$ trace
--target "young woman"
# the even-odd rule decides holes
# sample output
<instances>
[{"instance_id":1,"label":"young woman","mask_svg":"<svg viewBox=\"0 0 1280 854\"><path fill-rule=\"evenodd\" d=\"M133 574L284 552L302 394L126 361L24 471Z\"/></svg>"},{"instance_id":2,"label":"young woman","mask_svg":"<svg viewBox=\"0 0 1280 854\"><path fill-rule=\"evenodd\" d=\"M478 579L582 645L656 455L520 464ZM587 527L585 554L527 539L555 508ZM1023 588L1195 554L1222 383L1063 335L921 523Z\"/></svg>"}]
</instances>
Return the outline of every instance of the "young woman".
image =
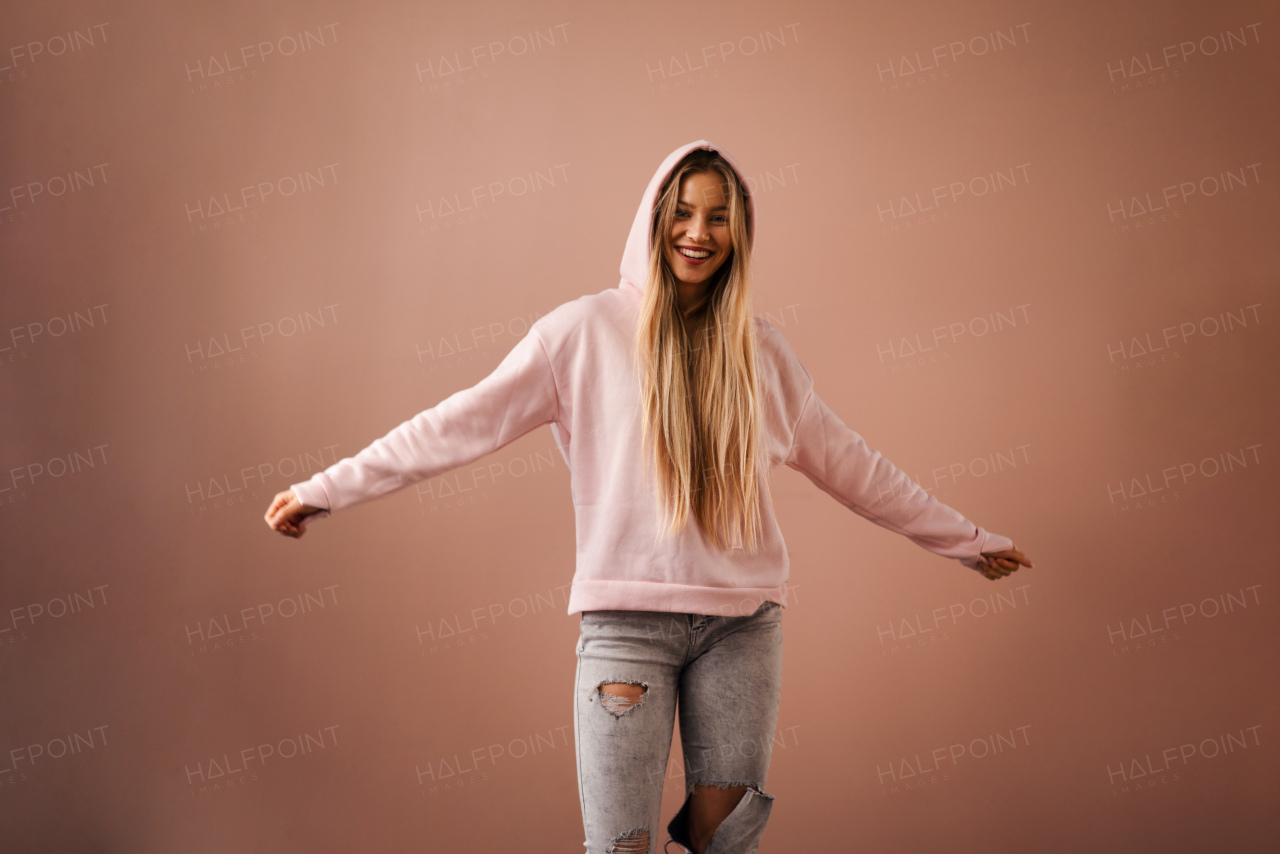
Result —
<instances>
[{"instance_id":1,"label":"young woman","mask_svg":"<svg viewBox=\"0 0 1280 854\"><path fill-rule=\"evenodd\" d=\"M795 468L855 513L995 580L1031 562L1007 538L986 531L928 494L850 429L816 396L813 380L776 327L752 314L750 255L754 232L754 202L735 160L719 147L702 139L677 148L661 164L645 191L622 256L620 286L566 303L538 320L490 376L405 422L368 447L274 497L265 521L285 536L302 537L306 523L472 462L547 423L570 469L578 551L568 611L582 614L573 712L581 804L588 854L647 854L656 850L661 794L677 711L679 715L686 780L686 801L667 827L672 841L697 854L755 852L775 798L764 791L779 704L782 633L789 560L769 499L767 474L782 463Z\"/></svg>"}]
</instances>

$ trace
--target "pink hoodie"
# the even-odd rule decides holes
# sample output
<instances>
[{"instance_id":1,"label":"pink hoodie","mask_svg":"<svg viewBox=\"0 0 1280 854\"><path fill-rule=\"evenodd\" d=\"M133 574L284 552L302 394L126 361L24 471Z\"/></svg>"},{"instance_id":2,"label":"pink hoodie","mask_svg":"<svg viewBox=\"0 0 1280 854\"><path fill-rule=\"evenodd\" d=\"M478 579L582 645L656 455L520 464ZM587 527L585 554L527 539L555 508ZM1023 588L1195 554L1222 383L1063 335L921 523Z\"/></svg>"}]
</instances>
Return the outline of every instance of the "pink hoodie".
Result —
<instances>
[{"instance_id":1,"label":"pink hoodie","mask_svg":"<svg viewBox=\"0 0 1280 854\"><path fill-rule=\"evenodd\" d=\"M625 247L619 286L565 303L539 319L487 378L411 418L355 455L291 487L302 504L325 509L311 521L471 463L547 423L569 467L576 520L577 554L567 613L601 609L648 610L720 615L748 615L765 600L785 605L790 560L766 492L762 490L762 548L754 555L741 549L719 550L692 519L680 533L654 540L661 520L653 475L643 479L639 384L631 359L649 256L649 224L661 184L684 155L697 147L720 151L742 177L743 171L728 153L703 139L677 148L662 162L645 191ZM759 376L768 471L783 463L798 470L851 511L926 548L975 569L980 552L1012 548L1012 540L986 531L930 495L844 424L815 393L813 380L775 326L756 317ZM749 231L754 225L754 201L748 196Z\"/></svg>"}]
</instances>

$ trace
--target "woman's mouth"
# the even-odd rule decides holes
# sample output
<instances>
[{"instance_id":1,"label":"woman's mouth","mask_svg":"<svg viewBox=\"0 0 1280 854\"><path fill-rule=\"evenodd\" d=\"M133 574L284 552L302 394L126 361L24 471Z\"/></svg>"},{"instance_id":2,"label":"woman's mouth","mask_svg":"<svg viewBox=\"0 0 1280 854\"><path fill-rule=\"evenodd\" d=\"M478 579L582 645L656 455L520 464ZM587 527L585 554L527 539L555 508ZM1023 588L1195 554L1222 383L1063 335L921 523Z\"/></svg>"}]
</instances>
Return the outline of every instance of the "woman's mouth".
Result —
<instances>
[{"instance_id":1,"label":"woman's mouth","mask_svg":"<svg viewBox=\"0 0 1280 854\"><path fill-rule=\"evenodd\" d=\"M676 247L676 250L687 263L694 265L699 265L706 262L714 253L710 250L706 249L698 249L687 247Z\"/></svg>"}]
</instances>

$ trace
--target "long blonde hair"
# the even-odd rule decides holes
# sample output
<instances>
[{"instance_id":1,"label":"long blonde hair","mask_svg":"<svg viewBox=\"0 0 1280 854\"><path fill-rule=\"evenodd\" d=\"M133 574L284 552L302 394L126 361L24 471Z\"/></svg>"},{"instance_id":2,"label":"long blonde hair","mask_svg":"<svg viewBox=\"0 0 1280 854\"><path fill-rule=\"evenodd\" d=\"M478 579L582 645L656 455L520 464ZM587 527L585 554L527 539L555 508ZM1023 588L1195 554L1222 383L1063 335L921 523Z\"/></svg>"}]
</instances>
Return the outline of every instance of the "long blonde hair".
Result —
<instances>
[{"instance_id":1,"label":"long blonde hair","mask_svg":"<svg viewBox=\"0 0 1280 854\"><path fill-rule=\"evenodd\" d=\"M641 383L643 454L651 454L665 523L658 536L682 530L691 514L717 548L744 547L755 554L761 534L759 461L761 438L750 266L750 248L745 190L732 166L716 152L700 149L691 152L672 172L658 195L653 216L647 283L636 334L636 364ZM719 174L727 198L731 253L706 286L705 299L691 314L701 313L701 330L695 334L678 306L676 280L664 250L668 246L684 177L701 173Z\"/></svg>"}]
</instances>

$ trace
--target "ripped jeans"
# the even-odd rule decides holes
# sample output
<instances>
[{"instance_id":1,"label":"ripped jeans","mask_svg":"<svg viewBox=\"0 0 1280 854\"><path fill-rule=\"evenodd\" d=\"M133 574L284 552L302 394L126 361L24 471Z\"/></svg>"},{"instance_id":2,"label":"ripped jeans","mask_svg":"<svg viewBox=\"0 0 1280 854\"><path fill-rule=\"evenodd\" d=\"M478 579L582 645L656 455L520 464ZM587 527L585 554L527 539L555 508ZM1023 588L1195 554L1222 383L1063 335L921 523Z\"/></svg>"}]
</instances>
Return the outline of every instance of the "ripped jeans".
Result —
<instances>
[{"instance_id":1,"label":"ripped jeans","mask_svg":"<svg viewBox=\"0 0 1280 854\"><path fill-rule=\"evenodd\" d=\"M711 837L703 854L756 854L774 799L764 792L779 707L782 657L781 606L766 601L750 616L730 617L651 611L590 611L582 613L575 687L575 734L579 789L588 854L653 854L659 850L659 810L678 706L685 776L685 803L666 828L673 841L692 851L689 827L690 798L696 785L717 787L748 786L742 798ZM614 682L630 687L629 696L601 690Z\"/></svg>"}]
</instances>

